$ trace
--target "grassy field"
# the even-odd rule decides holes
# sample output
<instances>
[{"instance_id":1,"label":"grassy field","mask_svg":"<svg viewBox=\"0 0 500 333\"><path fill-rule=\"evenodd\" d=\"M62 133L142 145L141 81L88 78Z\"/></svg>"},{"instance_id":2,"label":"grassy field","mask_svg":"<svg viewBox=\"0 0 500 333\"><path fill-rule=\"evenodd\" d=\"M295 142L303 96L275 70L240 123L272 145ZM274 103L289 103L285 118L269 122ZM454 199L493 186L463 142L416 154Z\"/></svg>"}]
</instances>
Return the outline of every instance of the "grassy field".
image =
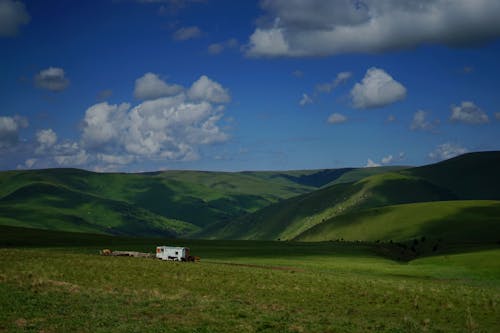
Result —
<instances>
[{"instance_id":1,"label":"grassy field","mask_svg":"<svg viewBox=\"0 0 500 333\"><path fill-rule=\"evenodd\" d=\"M320 243L143 239L59 233L11 228L3 230L0 244L0 332L346 332L498 332L500 324L500 251L498 247L469 249L468 253L451 252L404 262L394 261L382 255L376 244L325 242ZM124 257L102 257L97 254L99 249L109 247L113 249L151 251L159 244L189 245L193 254L203 257L200 263L179 263Z\"/></svg>"},{"instance_id":2,"label":"grassy field","mask_svg":"<svg viewBox=\"0 0 500 333\"><path fill-rule=\"evenodd\" d=\"M391 240L403 242L424 237L429 241L444 240L452 242L495 242L500 241L500 201L466 200L468 201L441 201L398 205L375 208L344 214L331 219L308 230L299 236L296 240L305 241L321 241L342 239L350 240L377 241L375 240L387 241Z\"/></svg>"}]
</instances>

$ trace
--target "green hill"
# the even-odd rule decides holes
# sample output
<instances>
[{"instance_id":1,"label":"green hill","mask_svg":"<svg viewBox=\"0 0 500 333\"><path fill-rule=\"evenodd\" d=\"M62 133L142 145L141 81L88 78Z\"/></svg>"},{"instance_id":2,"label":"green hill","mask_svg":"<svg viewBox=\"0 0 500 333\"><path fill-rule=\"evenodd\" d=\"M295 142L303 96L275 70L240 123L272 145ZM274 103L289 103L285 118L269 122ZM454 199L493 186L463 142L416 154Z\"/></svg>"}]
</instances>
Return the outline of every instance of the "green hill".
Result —
<instances>
[{"instance_id":1,"label":"green hill","mask_svg":"<svg viewBox=\"0 0 500 333\"><path fill-rule=\"evenodd\" d=\"M425 179L430 182L453 192L458 198L466 200L473 199L500 199L500 152L495 151L489 152L477 152L465 154L457 157L434 164L410 169L400 172L403 174L407 174Z\"/></svg>"},{"instance_id":2,"label":"green hill","mask_svg":"<svg viewBox=\"0 0 500 333\"><path fill-rule=\"evenodd\" d=\"M132 235L143 236L160 235L173 237L195 231L200 228L190 223L163 217L128 202L107 199L48 183L37 182L22 187L5 196L0 201L0 224L56 230L103 233L117 235Z\"/></svg>"},{"instance_id":3,"label":"green hill","mask_svg":"<svg viewBox=\"0 0 500 333\"><path fill-rule=\"evenodd\" d=\"M246 215L234 221L226 222L201 231L202 236L212 238L245 239L293 239L308 229L329 219L348 212L394 204L431 201L453 200L457 198L454 194L422 179L397 173L388 173L371 176L354 183L341 183L306 194L289 199L267 207L253 214Z\"/></svg>"},{"instance_id":4,"label":"green hill","mask_svg":"<svg viewBox=\"0 0 500 333\"><path fill-rule=\"evenodd\" d=\"M227 239L283 240L301 238L309 230L317 230L322 223L325 232L338 220L376 208L415 203L466 200L500 200L500 152L483 152L463 155L440 163L414 168L393 167L251 172L236 172L168 171L135 174L119 173L97 173L75 169L56 169L0 172L0 224L67 231L94 232L117 235L192 237Z\"/></svg>"},{"instance_id":5,"label":"green hill","mask_svg":"<svg viewBox=\"0 0 500 333\"><path fill-rule=\"evenodd\" d=\"M157 234L174 236L191 234L195 231L219 221L231 219L260 209L278 201L311 191L339 177L345 170L314 170L275 172L243 172L237 173L190 171L169 171L137 174L115 173L97 173L75 169L48 169L42 170L0 172L0 224L71 231L96 232L112 234L145 235Z\"/></svg>"},{"instance_id":6,"label":"green hill","mask_svg":"<svg viewBox=\"0 0 500 333\"><path fill-rule=\"evenodd\" d=\"M307 230L295 239L302 241L348 240L377 241L389 241L406 242L414 239L441 240L454 243L459 242L495 242L500 241L500 201L483 201L469 200L467 201L447 201L407 204L375 208L349 213L336 217Z\"/></svg>"},{"instance_id":7,"label":"green hill","mask_svg":"<svg viewBox=\"0 0 500 333\"><path fill-rule=\"evenodd\" d=\"M245 239L294 239L311 228L349 213L361 212L366 209L410 203L473 199L500 200L500 178L496 170L500 170L500 152L484 152L464 155L450 160L428 166L372 175L350 183L343 182L341 177L347 178L349 173L360 176L364 173L355 170L347 172L335 180L333 185L274 204L259 211L234 220L221 222L201 231L200 236L210 238Z\"/></svg>"}]
</instances>

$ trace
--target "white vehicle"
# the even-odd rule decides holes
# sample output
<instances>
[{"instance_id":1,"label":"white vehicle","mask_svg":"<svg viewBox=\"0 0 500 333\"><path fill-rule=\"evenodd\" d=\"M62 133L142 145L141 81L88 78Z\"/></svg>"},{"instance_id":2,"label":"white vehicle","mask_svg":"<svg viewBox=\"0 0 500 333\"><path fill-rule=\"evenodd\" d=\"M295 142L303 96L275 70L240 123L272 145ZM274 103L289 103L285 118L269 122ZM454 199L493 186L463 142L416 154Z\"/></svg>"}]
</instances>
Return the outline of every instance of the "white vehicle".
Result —
<instances>
[{"instance_id":1,"label":"white vehicle","mask_svg":"<svg viewBox=\"0 0 500 333\"><path fill-rule=\"evenodd\" d=\"M192 261L191 258L190 253L190 249L185 247L158 246L156 249L156 258L164 260L183 261Z\"/></svg>"}]
</instances>

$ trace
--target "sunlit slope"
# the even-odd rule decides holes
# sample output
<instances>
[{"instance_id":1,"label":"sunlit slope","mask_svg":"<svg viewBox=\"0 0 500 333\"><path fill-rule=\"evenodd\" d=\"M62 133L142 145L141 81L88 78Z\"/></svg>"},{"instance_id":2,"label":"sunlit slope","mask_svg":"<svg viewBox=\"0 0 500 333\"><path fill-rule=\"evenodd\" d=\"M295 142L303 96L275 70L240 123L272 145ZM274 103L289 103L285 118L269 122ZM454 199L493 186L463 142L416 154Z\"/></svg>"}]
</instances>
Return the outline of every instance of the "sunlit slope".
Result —
<instances>
[{"instance_id":1,"label":"sunlit slope","mask_svg":"<svg viewBox=\"0 0 500 333\"><path fill-rule=\"evenodd\" d=\"M211 238L250 239L293 239L314 226L348 213L359 212L371 208L410 203L474 199L486 199L495 200L500 198L500 184L497 170L500 170L500 152L484 152L464 155L447 161L428 166L372 175L351 183L342 183L341 178L353 173L359 177L362 173L356 170L348 171L334 181L340 183L269 206L257 212L232 221L219 223L203 230L201 236Z\"/></svg>"},{"instance_id":2,"label":"sunlit slope","mask_svg":"<svg viewBox=\"0 0 500 333\"><path fill-rule=\"evenodd\" d=\"M457 198L447 190L421 179L396 173L388 173L368 177L355 183L342 183L283 201L265 208L257 212L228 223L221 223L211 229L207 229L202 236L213 238L252 239L293 239L308 229L336 216L352 211L381 206L403 203L450 200Z\"/></svg>"},{"instance_id":3,"label":"sunlit slope","mask_svg":"<svg viewBox=\"0 0 500 333\"><path fill-rule=\"evenodd\" d=\"M466 201L449 201L406 204L376 208L348 213L328 220L306 231L295 239L305 241L346 240L379 241L407 241L418 239L436 240L440 239L447 242L493 242L500 241L500 201L483 201L470 200Z\"/></svg>"},{"instance_id":4,"label":"sunlit slope","mask_svg":"<svg viewBox=\"0 0 500 333\"><path fill-rule=\"evenodd\" d=\"M382 167L358 168L352 169L346 172L339 177L333 181L327 184L326 186L338 184L343 183L350 183L355 182L367 177L374 175L385 173L398 171L403 170L410 167L398 166L380 166Z\"/></svg>"},{"instance_id":5,"label":"sunlit slope","mask_svg":"<svg viewBox=\"0 0 500 333\"><path fill-rule=\"evenodd\" d=\"M217 221L223 221L243 215L284 199L311 191L339 177L346 170L314 170L275 172L244 172L238 173L187 171L169 171L137 174L115 173L97 173L74 169L47 169L43 170L0 172L0 224L14 225L59 230L136 235L160 235L185 236Z\"/></svg>"}]
</instances>

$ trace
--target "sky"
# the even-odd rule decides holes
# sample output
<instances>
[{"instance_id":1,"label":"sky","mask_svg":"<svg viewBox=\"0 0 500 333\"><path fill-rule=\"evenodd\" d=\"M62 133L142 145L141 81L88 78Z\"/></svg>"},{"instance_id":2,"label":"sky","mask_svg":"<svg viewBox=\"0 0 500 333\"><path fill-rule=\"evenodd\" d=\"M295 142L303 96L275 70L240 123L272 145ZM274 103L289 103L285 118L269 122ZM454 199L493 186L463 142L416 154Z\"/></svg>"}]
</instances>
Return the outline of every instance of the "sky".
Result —
<instances>
[{"instance_id":1,"label":"sky","mask_svg":"<svg viewBox=\"0 0 500 333\"><path fill-rule=\"evenodd\" d=\"M246 1L206 0L43 0L0 0L0 170L72 167L102 172L138 172L174 169L226 171L314 169L390 165L422 165L436 162L468 152L500 149L500 0L351 0L321 1L280 0Z\"/></svg>"}]
</instances>

